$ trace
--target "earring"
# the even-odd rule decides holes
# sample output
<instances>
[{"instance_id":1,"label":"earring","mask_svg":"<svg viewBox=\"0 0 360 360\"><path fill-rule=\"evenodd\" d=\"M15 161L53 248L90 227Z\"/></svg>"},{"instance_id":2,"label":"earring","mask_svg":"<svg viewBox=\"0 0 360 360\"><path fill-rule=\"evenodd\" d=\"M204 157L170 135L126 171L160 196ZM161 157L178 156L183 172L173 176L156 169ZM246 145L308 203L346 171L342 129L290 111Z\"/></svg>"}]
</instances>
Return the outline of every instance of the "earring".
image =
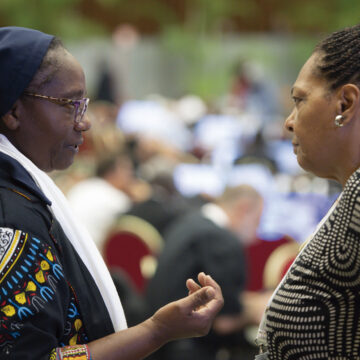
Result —
<instances>
[{"instance_id":1,"label":"earring","mask_svg":"<svg viewBox=\"0 0 360 360\"><path fill-rule=\"evenodd\" d=\"M338 115L335 117L335 121L334 122L337 127L343 127L344 116L342 115Z\"/></svg>"}]
</instances>

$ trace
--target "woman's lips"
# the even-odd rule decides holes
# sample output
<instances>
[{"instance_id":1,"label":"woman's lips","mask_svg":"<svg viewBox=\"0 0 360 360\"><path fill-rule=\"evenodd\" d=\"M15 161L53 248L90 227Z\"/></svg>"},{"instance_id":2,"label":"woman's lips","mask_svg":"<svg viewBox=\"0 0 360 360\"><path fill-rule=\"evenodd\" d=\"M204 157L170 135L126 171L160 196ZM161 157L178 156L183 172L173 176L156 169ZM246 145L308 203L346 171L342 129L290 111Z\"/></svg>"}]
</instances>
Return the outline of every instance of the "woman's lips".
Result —
<instances>
[{"instance_id":1,"label":"woman's lips","mask_svg":"<svg viewBox=\"0 0 360 360\"><path fill-rule=\"evenodd\" d=\"M76 153L80 152L79 151L79 145L77 144L73 144L75 145L68 145L67 148L73 152Z\"/></svg>"}]
</instances>

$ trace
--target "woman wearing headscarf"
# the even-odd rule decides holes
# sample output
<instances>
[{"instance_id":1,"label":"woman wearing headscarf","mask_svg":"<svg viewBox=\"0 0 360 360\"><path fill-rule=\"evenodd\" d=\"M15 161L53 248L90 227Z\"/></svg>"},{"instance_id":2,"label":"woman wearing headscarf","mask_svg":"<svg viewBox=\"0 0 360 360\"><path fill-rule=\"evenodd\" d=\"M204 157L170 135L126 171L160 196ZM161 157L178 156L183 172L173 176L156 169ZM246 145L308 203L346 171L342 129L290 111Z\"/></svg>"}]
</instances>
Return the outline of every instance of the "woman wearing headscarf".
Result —
<instances>
[{"instance_id":1,"label":"woman wearing headscarf","mask_svg":"<svg viewBox=\"0 0 360 360\"><path fill-rule=\"evenodd\" d=\"M198 278L200 285L191 279L187 281L190 296L163 307L143 323L128 329L119 298L105 265L89 235L75 219L63 195L45 172L64 169L70 166L83 141L82 133L91 127L85 113L89 101L86 97L84 73L80 65L56 38L35 30L16 27L0 28L0 270L0 359L108 359L141 359L172 339L206 334L210 328L212 320L223 304L220 288L210 276L201 273Z\"/></svg>"},{"instance_id":2,"label":"woman wearing headscarf","mask_svg":"<svg viewBox=\"0 0 360 360\"><path fill-rule=\"evenodd\" d=\"M262 320L256 340L261 350L258 359L271 359L276 360L301 359L359 359L360 351L360 168L360 24L334 33L320 42L301 70L291 90L294 106L293 110L285 122L285 126L292 136L292 142L298 162L304 169L322 177L335 180L341 184L343 189L338 199L315 231L310 237L271 298Z\"/></svg>"}]
</instances>

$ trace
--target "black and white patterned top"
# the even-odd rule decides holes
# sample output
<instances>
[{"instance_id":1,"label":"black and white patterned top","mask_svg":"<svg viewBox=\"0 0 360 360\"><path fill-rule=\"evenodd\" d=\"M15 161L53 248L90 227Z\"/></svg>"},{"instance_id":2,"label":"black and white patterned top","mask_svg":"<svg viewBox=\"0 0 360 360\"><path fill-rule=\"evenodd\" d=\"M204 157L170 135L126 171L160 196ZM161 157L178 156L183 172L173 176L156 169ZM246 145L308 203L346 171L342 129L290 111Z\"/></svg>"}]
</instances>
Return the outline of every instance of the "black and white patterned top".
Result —
<instances>
[{"instance_id":1,"label":"black and white patterned top","mask_svg":"<svg viewBox=\"0 0 360 360\"><path fill-rule=\"evenodd\" d=\"M336 207L294 263L274 297L267 312L266 330L269 355L269 359L280 360L331 359L335 360L352 359L360 359L360 168L350 178L347 182L340 200Z\"/></svg>"}]
</instances>

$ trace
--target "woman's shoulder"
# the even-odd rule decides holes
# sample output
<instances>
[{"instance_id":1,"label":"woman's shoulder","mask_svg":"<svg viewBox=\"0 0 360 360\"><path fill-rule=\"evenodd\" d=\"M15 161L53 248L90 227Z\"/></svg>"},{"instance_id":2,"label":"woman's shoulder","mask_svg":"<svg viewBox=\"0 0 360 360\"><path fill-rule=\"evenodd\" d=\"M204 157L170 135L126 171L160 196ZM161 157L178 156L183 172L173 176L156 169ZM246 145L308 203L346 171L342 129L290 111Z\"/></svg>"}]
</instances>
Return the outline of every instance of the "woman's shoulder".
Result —
<instances>
[{"instance_id":1,"label":"woman's shoulder","mask_svg":"<svg viewBox=\"0 0 360 360\"><path fill-rule=\"evenodd\" d=\"M26 232L36 234L43 236L48 233L48 231L51 225L52 216L45 203L41 200L35 197L18 187L6 188L0 186L0 227L10 227L16 229L21 229Z\"/></svg>"},{"instance_id":2,"label":"woman's shoulder","mask_svg":"<svg viewBox=\"0 0 360 360\"><path fill-rule=\"evenodd\" d=\"M344 187L344 191L356 191L360 186L360 168L357 169L357 170L353 172L347 181Z\"/></svg>"}]
</instances>

